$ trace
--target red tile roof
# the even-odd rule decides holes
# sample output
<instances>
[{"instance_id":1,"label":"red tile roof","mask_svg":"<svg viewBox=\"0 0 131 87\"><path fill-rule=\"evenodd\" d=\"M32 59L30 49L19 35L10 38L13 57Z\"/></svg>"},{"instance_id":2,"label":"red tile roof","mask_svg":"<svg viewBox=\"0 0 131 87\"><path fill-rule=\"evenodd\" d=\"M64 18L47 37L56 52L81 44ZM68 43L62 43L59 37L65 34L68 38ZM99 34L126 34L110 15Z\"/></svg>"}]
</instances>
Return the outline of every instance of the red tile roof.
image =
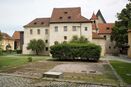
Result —
<instances>
[{"instance_id":1,"label":"red tile roof","mask_svg":"<svg viewBox=\"0 0 131 87\"><path fill-rule=\"evenodd\" d=\"M2 33L2 35L3 39L14 40L13 38L6 33Z\"/></svg>"},{"instance_id":2,"label":"red tile roof","mask_svg":"<svg viewBox=\"0 0 131 87\"><path fill-rule=\"evenodd\" d=\"M97 20L98 18L93 12L91 19L89 20Z\"/></svg>"},{"instance_id":3,"label":"red tile roof","mask_svg":"<svg viewBox=\"0 0 131 87\"><path fill-rule=\"evenodd\" d=\"M33 21L23 27L42 27L49 26L50 18L37 18L33 20Z\"/></svg>"},{"instance_id":4,"label":"red tile roof","mask_svg":"<svg viewBox=\"0 0 131 87\"><path fill-rule=\"evenodd\" d=\"M97 28L96 24L92 23L92 29L94 30L98 29Z\"/></svg>"},{"instance_id":5,"label":"red tile roof","mask_svg":"<svg viewBox=\"0 0 131 87\"><path fill-rule=\"evenodd\" d=\"M24 31L15 31L12 37L15 39L20 39L20 33Z\"/></svg>"},{"instance_id":6,"label":"red tile roof","mask_svg":"<svg viewBox=\"0 0 131 87\"><path fill-rule=\"evenodd\" d=\"M98 24L99 34L111 34L113 26L114 26L114 23L100 23Z\"/></svg>"},{"instance_id":7,"label":"red tile roof","mask_svg":"<svg viewBox=\"0 0 131 87\"><path fill-rule=\"evenodd\" d=\"M86 18L82 16L81 15L81 8L79 7L75 7L77 8L54 8L52 14L50 22L52 23L56 22L55 23L61 22L59 23L64 23L77 22L92 22Z\"/></svg>"},{"instance_id":8,"label":"red tile roof","mask_svg":"<svg viewBox=\"0 0 131 87\"><path fill-rule=\"evenodd\" d=\"M49 26L50 23L91 23L91 21L86 18L82 16L81 15L81 8L79 7L75 7L77 8L54 8L52 14L51 18L37 18L28 24L23 27L42 27Z\"/></svg>"}]
</instances>

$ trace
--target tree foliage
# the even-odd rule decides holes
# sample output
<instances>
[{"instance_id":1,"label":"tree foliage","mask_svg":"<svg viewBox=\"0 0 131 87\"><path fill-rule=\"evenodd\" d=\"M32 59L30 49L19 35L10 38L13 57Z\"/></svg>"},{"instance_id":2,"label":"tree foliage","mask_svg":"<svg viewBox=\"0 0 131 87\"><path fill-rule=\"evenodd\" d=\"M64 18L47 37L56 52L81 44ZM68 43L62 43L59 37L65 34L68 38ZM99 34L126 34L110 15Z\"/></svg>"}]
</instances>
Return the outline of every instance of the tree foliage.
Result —
<instances>
[{"instance_id":1,"label":"tree foliage","mask_svg":"<svg viewBox=\"0 0 131 87\"><path fill-rule=\"evenodd\" d=\"M2 41L2 34L0 30L0 41Z\"/></svg>"},{"instance_id":2,"label":"tree foliage","mask_svg":"<svg viewBox=\"0 0 131 87\"><path fill-rule=\"evenodd\" d=\"M2 34L0 30L0 55L2 55L2 47L1 49L2 43L2 37L3 39Z\"/></svg>"},{"instance_id":3,"label":"tree foliage","mask_svg":"<svg viewBox=\"0 0 131 87\"><path fill-rule=\"evenodd\" d=\"M79 39L77 35L76 35L74 36L73 36L71 41L69 42L74 43L87 43L89 41L83 36L82 35Z\"/></svg>"},{"instance_id":4,"label":"tree foliage","mask_svg":"<svg viewBox=\"0 0 131 87\"><path fill-rule=\"evenodd\" d=\"M112 32L111 39L112 40L116 41L116 47L117 47L122 50L123 48L127 48L128 38L128 29L131 29L131 2L129 2L126 6L126 8L122 9L121 13L117 13L118 22L117 20L115 23L115 27L114 27Z\"/></svg>"},{"instance_id":5,"label":"tree foliage","mask_svg":"<svg viewBox=\"0 0 131 87\"><path fill-rule=\"evenodd\" d=\"M35 51L36 55L39 55L40 52L41 54L42 50L43 52L45 48L45 44L43 40L39 39L39 40L34 39L32 40L31 40L27 47L27 48L33 50L31 51Z\"/></svg>"}]
</instances>

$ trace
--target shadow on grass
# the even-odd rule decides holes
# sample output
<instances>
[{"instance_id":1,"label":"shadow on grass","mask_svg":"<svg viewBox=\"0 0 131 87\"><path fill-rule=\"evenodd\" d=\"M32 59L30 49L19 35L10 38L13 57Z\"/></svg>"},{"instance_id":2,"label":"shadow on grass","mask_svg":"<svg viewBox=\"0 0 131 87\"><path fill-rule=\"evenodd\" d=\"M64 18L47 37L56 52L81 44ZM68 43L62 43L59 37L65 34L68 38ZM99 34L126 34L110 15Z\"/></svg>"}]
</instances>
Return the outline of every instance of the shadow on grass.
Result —
<instances>
[{"instance_id":1,"label":"shadow on grass","mask_svg":"<svg viewBox=\"0 0 131 87\"><path fill-rule=\"evenodd\" d=\"M89 63L87 62L92 63L100 63L104 61L104 60L95 61L91 60L87 60L77 59L60 59L50 58L52 59L47 59L47 61L51 61L62 62L83 62L87 63L85 62Z\"/></svg>"}]
</instances>

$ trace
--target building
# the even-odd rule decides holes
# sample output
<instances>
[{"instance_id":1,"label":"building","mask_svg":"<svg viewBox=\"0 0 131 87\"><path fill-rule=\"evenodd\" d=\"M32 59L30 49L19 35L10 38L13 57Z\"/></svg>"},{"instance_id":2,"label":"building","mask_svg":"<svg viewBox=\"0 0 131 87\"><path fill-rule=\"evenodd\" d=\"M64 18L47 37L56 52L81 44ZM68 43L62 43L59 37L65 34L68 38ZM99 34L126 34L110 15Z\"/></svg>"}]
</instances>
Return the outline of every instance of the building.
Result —
<instances>
[{"instance_id":1,"label":"building","mask_svg":"<svg viewBox=\"0 0 131 87\"><path fill-rule=\"evenodd\" d=\"M131 30L128 30L128 46L129 44L128 53L128 57L131 58Z\"/></svg>"},{"instance_id":2,"label":"building","mask_svg":"<svg viewBox=\"0 0 131 87\"><path fill-rule=\"evenodd\" d=\"M1 46L2 50L14 50L14 39L6 33L2 33L2 41L1 45L3 46Z\"/></svg>"},{"instance_id":3,"label":"building","mask_svg":"<svg viewBox=\"0 0 131 87\"><path fill-rule=\"evenodd\" d=\"M35 39L41 39L45 41L46 45L45 52L44 50L43 54L49 54L49 47L55 44L56 41L60 42L58 43L62 43L65 41L70 41L74 35L77 35L78 37L83 36L89 41L99 45L103 48L102 49L101 56L104 56L106 52L106 45L107 39L105 39L105 37L108 38L107 36L111 34L112 24L107 23L102 15L100 9L97 13L97 15L93 14L90 20L86 18L81 15L81 8L79 7L75 7L77 8L54 8L52 14L50 18L37 18L33 20L33 21L28 24L24 26L24 41L23 50L23 54L33 54L33 52L32 51L27 49L27 46L30 41L30 40ZM107 29L108 28L110 29Z\"/></svg>"},{"instance_id":4,"label":"building","mask_svg":"<svg viewBox=\"0 0 131 87\"><path fill-rule=\"evenodd\" d=\"M101 46L104 50L105 47L104 53L107 54L114 54L118 52L117 48L115 46L115 42L113 41L111 41L111 35L112 29L114 25L114 23L107 23L104 18L100 10L99 9L96 15L94 14L96 13L93 13L91 18L89 19L92 21L92 25L93 33L96 33L98 37L97 37L97 41L95 37L93 40L93 42L97 44L98 40L99 40L99 44L101 44ZM101 38L98 39L99 36Z\"/></svg>"},{"instance_id":5,"label":"building","mask_svg":"<svg viewBox=\"0 0 131 87\"><path fill-rule=\"evenodd\" d=\"M17 50L22 50L23 49L24 39L24 31L15 31L12 37L13 37L14 41L14 49Z\"/></svg>"}]
</instances>

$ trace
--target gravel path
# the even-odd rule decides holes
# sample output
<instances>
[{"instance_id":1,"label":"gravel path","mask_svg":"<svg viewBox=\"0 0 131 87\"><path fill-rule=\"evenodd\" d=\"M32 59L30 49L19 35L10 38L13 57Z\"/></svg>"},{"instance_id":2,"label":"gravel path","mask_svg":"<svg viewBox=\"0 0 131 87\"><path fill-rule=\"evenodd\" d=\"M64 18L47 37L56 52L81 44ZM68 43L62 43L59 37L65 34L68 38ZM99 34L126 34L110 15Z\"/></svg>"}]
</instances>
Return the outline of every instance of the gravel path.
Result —
<instances>
[{"instance_id":1,"label":"gravel path","mask_svg":"<svg viewBox=\"0 0 131 87\"><path fill-rule=\"evenodd\" d=\"M88 74L92 72L95 72L95 74L103 74L104 69L103 64L104 63L64 63L66 64L61 64L54 67L54 68L48 71L57 72L63 72L76 73L87 73Z\"/></svg>"},{"instance_id":2,"label":"gravel path","mask_svg":"<svg viewBox=\"0 0 131 87\"><path fill-rule=\"evenodd\" d=\"M124 62L131 63L131 59L126 56L123 55L117 56L106 55L106 57L105 58L101 58L101 60L116 60Z\"/></svg>"}]
</instances>

